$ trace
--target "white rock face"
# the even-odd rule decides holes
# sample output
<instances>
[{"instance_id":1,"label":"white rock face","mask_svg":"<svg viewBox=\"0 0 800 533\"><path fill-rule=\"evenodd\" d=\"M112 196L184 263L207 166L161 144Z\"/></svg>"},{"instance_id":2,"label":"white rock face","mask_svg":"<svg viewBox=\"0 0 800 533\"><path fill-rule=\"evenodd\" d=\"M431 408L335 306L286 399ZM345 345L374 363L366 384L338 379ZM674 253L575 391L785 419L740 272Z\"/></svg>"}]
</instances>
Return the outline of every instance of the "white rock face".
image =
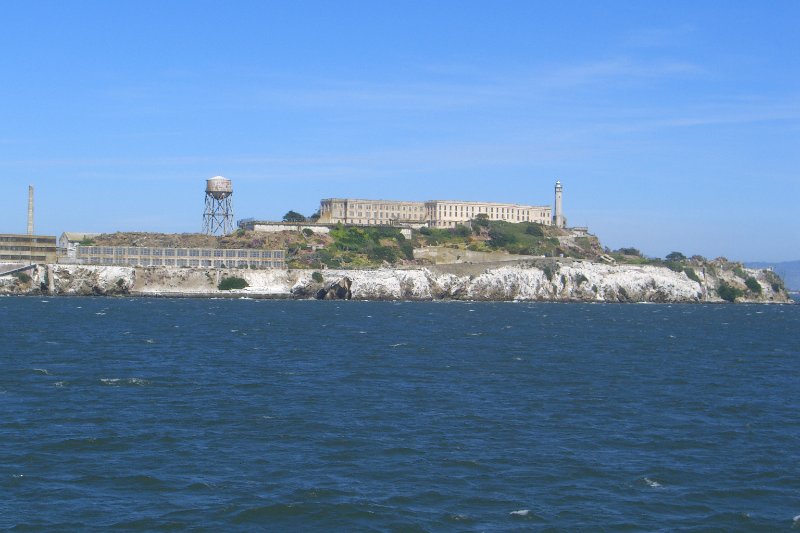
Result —
<instances>
[{"instance_id":1,"label":"white rock face","mask_svg":"<svg viewBox=\"0 0 800 533\"><path fill-rule=\"evenodd\" d=\"M92 294L101 295L126 293L134 284L135 274L135 268L111 266L67 265L49 265L49 274L54 278L46 283L52 282L52 289L55 294L73 295L87 295ZM37 272L44 283L47 269L37 268Z\"/></svg>"},{"instance_id":2,"label":"white rock face","mask_svg":"<svg viewBox=\"0 0 800 533\"><path fill-rule=\"evenodd\" d=\"M690 280L685 273L658 266L621 265L617 266L585 262L553 263L540 267L523 264L489 269L475 275L461 275L424 269L322 270L323 282L313 281L311 270L265 270L158 267L143 268L77 265L59 265L39 266L32 274L31 287L49 286L53 294L94 295L130 294L148 296L244 296L290 298L312 298L323 285L349 278L352 298L366 300L428 300L441 299L525 301L670 302L722 302L716 290L721 282L744 289L744 280L729 270L696 268L700 282ZM773 290L774 279L766 271L745 269L744 274L757 280L762 290L760 296L744 290L737 302L791 302L784 290ZM218 291L217 286L222 278L234 276L244 278L250 286L242 290ZM0 292L11 292L9 283L0 283Z\"/></svg>"},{"instance_id":3,"label":"white rock face","mask_svg":"<svg viewBox=\"0 0 800 533\"><path fill-rule=\"evenodd\" d=\"M437 299L553 301L660 302L723 302L716 292L717 283L728 274L718 277L706 276L702 271L698 272L699 283L688 278L686 274L657 266L622 265L618 266L587 262L577 262L570 264L554 264L546 268L520 265L490 269L476 276L461 276L450 273L434 273L427 269L408 270L388 269L350 271L344 270L322 270L326 283L347 276L352 282L351 292L354 299L401 299L422 300ZM764 271L747 270L746 273L759 279L763 291L761 296L750 296L736 301L763 302L767 301L784 302L789 301L784 292L773 292L771 286L763 279ZM300 276L294 286L295 291L311 282L310 274ZM727 279L732 284L737 280Z\"/></svg>"},{"instance_id":4,"label":"white rock face","mask_svg":"<svg viewBox=\"0 0 800 533\"><path fill-rule=\"evenodd\" d=\"M435 274L426 269L408 271L388 269L369 271L326 271L326 277L347 276L352 280L352 293L354 299L426 299L443 298L477 300L615 301L678 302L704 302L704 287L685 276L665 268L646 266L632 266L618 267L589 263L577 263L569 266L563 265L548 272L540 268L518 266L495 268L473 277L450 274Z\"/></svg>"}]
</instances>

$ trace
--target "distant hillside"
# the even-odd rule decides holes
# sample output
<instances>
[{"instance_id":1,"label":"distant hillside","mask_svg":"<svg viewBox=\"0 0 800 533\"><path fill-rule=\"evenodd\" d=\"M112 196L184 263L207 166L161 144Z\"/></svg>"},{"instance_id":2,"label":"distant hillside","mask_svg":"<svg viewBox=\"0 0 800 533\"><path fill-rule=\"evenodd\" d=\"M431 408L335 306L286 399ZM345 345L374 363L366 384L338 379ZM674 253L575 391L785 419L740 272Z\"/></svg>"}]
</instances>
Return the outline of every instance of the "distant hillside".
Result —
<instances>
[{"instance_id":1,"label":"distant hillside","mask_svg":"<svg viewBox=\"0 0 800 533\"><path fill-rule=\"evenodd\" d=\"M766 262L756 262L746 263L746 267L757 268L772 268L784 281L787 289L791 291L800 291L800 260L794 261L772 263Z\"/></svg>"}]
</instances>

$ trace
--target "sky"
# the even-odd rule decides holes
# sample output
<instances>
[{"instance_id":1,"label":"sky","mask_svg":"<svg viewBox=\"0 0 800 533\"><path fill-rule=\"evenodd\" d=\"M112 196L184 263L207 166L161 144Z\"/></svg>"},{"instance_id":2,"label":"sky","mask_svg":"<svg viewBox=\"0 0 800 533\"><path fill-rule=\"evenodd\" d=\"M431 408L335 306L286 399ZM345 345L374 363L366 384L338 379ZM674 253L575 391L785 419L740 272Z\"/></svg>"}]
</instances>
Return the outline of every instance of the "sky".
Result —
<instances>
[{"instance_id":1,"label":"sky","mask_svg":"<svg viewBox=\"0 0 800 533\"><path fill-rule=\"evenodd\" d=\"M36 233L137 231L200 232L206 179L219 174L233 180L235 218L280 219L289 209L311 215L327 197L480 200L552 206L555 180L564 184L564 209L569 225L586 226L609 248L633 246L657 258L672 251L746 261L786 261L800 256L800 2L677 1L427 1L159 2L141 1L13 2L4 4L0 48L0 233L25 233L28 184L36 188Z\"/></svg>"}]
</instances>

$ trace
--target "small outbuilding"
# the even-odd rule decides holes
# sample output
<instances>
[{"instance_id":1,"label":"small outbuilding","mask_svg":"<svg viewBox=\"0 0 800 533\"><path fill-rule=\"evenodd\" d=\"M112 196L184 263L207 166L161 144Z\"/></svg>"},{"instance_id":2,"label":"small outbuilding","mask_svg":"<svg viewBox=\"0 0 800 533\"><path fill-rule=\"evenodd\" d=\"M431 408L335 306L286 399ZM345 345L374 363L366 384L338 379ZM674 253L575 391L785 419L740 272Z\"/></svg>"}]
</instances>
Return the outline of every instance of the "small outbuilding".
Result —
<instances>
[{"instance_id":1,"label":"small outbuilding","mask_svg":"<svg viewBox=\"0 0 800 533\"><path fill-rule=\"evenodd\" d=\"M76 248L81 242L85 243L100 235L100 233L90 233L68 232L63 232L58 241L59 254L71 258L76 258Z\"/></svg>"}]
</instances>

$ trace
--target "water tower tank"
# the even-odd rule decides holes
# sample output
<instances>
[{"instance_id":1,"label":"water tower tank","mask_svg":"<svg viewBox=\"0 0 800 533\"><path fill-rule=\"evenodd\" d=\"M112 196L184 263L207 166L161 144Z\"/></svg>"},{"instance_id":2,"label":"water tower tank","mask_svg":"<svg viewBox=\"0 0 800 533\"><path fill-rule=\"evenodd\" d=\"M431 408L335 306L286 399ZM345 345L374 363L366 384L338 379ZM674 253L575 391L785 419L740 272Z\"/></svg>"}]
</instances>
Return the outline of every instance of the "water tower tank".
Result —
<instances>
[{"instance_id":1,"label":"water tower tank","mask_svg":"<svg viewBox=\"0 0 800 533\"><path fill-rule=\"evenodd\" d=\"M221 176L217 176L207 180L206 194L216 199L222 199L226 198L232 194L232 181Z\"/></svg>"}]
</instances>

